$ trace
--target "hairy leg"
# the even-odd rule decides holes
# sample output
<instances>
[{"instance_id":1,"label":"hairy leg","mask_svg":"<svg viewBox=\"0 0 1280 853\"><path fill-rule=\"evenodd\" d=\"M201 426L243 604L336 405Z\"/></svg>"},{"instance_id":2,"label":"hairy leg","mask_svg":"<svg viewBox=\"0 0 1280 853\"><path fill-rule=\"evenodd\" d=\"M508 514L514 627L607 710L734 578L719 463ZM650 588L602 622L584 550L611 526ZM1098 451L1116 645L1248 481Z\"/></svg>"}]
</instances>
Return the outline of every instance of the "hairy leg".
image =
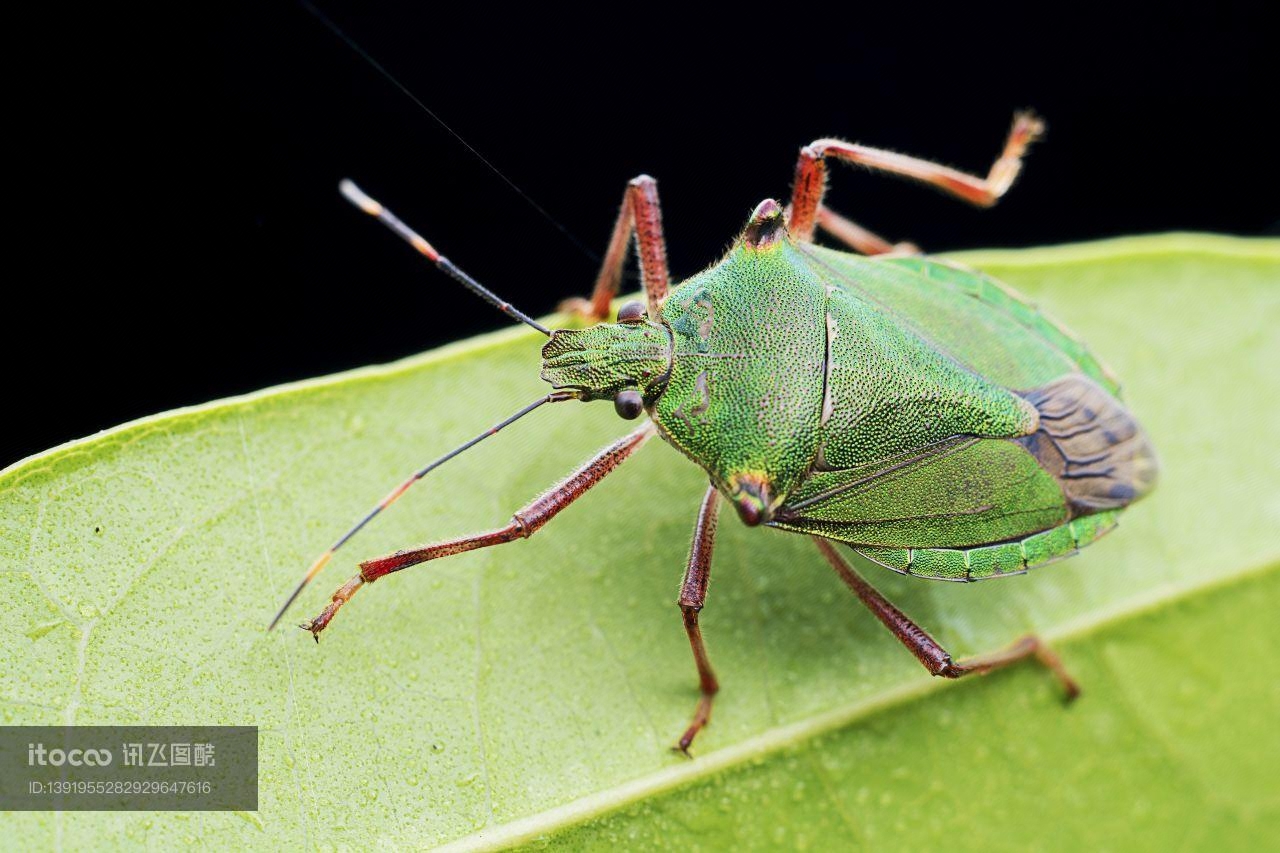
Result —
<instances>
[{"instance_id":1,"label":"hairy leg","mask_svg":"<svg viewBox=\"0 0 1280 853\"><path fill-rule=\"evenodd\" d=\"M699 731L709 723L713 699L719 688L718 681L711 666L699 626L699 614L705 603L718 518L720 495L713 485L704 496L696 523L687 566L682 584L679 604L699 677L700 697L691 723L674 748L687 755L689 748Z\"/></svg>"},{"instance_id":2,"label":"hairy leg","mask_svg":"<svg viewBox=\"0 0 1280 853\"><path fill-rule=\"evenodd\" d=\"M509 523L498 529L403 551L362 563L360 572L334 594L329 604L316 618L300 626L310 631L317 640L341 607L347 603L364 584L372 582L385 575L431 560L529 537L619 466L655 432L652 423L646 422L643 426L609 446L560 483L515 513Z\"/></svg>"},{"instance_id":3,"label":"hairy leg","mask_svg":"<svg viewBox=\"0 0 1280 853\"><path fill-rule=\"evenodd\" d=\"M629 182L611 238L591 295L588 299L571 300L562 305L563 309L577 312L590 319L603 322L609 318L610 303L618 295L630 243L634 236L650 317L654 319L669 289L669 276L656 179L642 174Z\"/></svg>"},{"instance_id":4,"label":"hairy leg","mask_svg":"<svg viewBox=\"0 0 1280 853\"><path fill-rule=\"evenodd\" d=\"M813 537L820 551L844 582L862 602L917 658L933 675L956 679L970 674L990 672L1028 658L1034 658L1051 671L1062 685L1066 700L1071 701L1079 695L1081 689L1066 671L1057 655L1034 635L1024 636L1005 649L992 653L957 661L923 629L885 598L860 576L829 540Z\"/></svg>"},{"instance_id":5,"label":"hairy leg","mask_svg":"<svg viewBox=\"0 0 1280 853\"><path fill-rule=\"evenodd\" d=\"M1009 188L1020 171L1026 148L1044 132L1043 122L1031 113L1017 113L1001 154L996 160L985 178L925 160L835 139L820 139L802 148L796 169L788 228L793 238L802 242L812 241L826 189L827 157L906 177L929 184L971 204L982 207L992 206Z\"/></svg>"}]
</instances>

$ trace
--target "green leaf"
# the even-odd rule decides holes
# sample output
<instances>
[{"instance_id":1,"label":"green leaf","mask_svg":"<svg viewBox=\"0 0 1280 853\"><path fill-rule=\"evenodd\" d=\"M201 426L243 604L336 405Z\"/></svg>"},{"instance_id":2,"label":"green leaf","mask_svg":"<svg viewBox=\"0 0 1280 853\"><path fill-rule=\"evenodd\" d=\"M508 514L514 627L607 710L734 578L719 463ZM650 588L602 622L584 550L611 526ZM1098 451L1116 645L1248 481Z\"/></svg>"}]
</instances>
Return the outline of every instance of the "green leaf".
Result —
<instances>
[{"instance_id":1,"label":"green leaf","mask_svg":"<svg viewBox=\"0 0 1280 853\"><path fill-rule=\"evenodd\" d=\"M1257 846L1280 820L1280 680L1276 680L1280 473L1274 426L1280 422L1280 242L1170 234L1080 246L963 256L1028 293L1086 338L1125 381L1127 397L1163 457L1163 478L1154 495L1125 514L1120 529L1078 557L1019 578L972 585L928 583L863 566L868 577L958 655L997 648L1028 629L1048 635L1086 688L1081 701L1064 710L1050 678L1032 665L961 683L933 680L845 591L804 537L724 523L703 627L724 688L692 761L668 751L694 709L696 679L674 600L705 476L657 441L532 539L415 568L364 589L317 645L296 628L265 633L266 622L312 558L409 470L541 394L535 333L509 330L399 362L146 419L33 457L0 475L0 710L5 724L250 724L262 727L259 813L6 813L0 828L33 849L196 844L221 849L490 846L545 837L565 845L970 847L987 849ZM299 600L290 621L313 616L360 559L422 541L491 527L625 428L606 403L548 407L433 475L363 533Z\"/></svg>"}]
</instances>

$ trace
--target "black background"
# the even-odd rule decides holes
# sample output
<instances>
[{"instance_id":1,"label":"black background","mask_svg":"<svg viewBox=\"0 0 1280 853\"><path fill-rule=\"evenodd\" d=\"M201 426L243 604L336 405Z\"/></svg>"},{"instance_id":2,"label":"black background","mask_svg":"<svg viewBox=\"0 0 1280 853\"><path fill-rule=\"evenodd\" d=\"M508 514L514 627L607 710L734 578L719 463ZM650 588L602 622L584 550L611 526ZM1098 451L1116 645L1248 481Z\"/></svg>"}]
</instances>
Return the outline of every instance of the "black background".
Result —
<instances>
[{"instance_id":1,"label":"black background","mask_svg":"<svg viewBox=\"0 0 1280 853\"><path fill-rule=\"evenodd\" d=\"M786 195L798 146L818 136L837 135L985 173L1016 107L1035 107L1051 126L1014 192L995 210L979 211L900 181L837 169L832 206L894 239L911 239L928 249L1044 244L1168 229L1275 235L1280 211L1274 134L1276 63L1268 27L1255 13L1204 3L1188 16L1167 5L1145 15L1059 4L936 19L924 6L804 5L665 11L649 5L597 5L594 12L471 4L377 5L316 1L333 21L542 209L545 216L301 4L264 2L149 11L49 9L40 19L11 22L8 83L9 214L3 358L7 368L0 464L143 414L405 355L503 323L502 317L467 295L339 198L337 180L351 175L475 276L535 316L589 287L627 178L646 171L660 180L673 274L683 278L715 260L758 200Z\"/></svg>"}]
</instances>

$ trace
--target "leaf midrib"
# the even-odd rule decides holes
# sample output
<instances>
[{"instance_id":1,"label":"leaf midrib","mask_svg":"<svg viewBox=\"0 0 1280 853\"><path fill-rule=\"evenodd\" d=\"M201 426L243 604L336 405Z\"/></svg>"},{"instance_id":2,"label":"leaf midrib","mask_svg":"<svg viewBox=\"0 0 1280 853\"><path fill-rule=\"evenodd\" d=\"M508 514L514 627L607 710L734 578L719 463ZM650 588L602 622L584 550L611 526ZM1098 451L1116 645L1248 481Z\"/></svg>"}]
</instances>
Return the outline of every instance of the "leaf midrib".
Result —
<instances>
[{"instance_id":1,"label":"leaf midrib","mask_svg":"<svg viewBox=\"0 0 1280 853\"><path fill-rule=\"evenodd\" d=\"M504 849L544 837L617 811L635 803L711 777L761 757L775 755L797 745L847 727L885 711L960 685L961 681L920 677L871 697L820 713L798 722L769 729L740 742L576 800L450 841L436 848L443 851L483 851ZM1133 596L1041 633L1043 640L1060 647L1199 596L1247 583L1280 569L1280 551L1251 566L1204 581L1167 585Z\"/></svg>"}]
</instances>

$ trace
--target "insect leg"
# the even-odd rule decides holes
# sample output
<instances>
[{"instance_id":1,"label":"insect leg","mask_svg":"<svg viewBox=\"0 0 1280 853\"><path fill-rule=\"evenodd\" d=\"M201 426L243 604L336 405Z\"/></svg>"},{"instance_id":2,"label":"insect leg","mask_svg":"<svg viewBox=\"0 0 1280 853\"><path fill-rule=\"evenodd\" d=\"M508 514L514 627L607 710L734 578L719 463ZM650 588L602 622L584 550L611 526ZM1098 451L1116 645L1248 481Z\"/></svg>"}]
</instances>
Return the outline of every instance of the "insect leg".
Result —
<instances>
[{"instance_id":1,"label":"insect leg","mask_svg":"<svg viewBox=\"0 0 1280 853\"><path fill-rule=\"evenodd\" d=\"M669 276L656 179L642 174L629 182L607 251L589 299L570 300L561 308L577 312L590 319L601 321L608 320L611 300L618 294L630 243L634 235L650 317L654 319L669 289Z\"/></svg>"},{"instance_id":2,"label":"insect leg","mask_svg":"<svg viewBox=\"0 0 1280 853\"><path fill-rule=\"evenodd\" d=\"M985 673L1033 656L1052 672L1062 685L1067 702L1079 696L1080 688L1067 672L1056 654L1034 635L1024 636L1005 649L989 654L972 657L958 662L922 628L916 624L863 579L827 539L813 537L818 548L844 582L860 600L917 658L933 675L955 679L974 673Z\"/></svg>"},{"instance_id":3,"label":"insect leg","mask_svg":"<svg viewBox=\"0 0 1280 853\"><path fill-rule=\"evenodd\" d=\"M1030 112L1016 113L1003 150L984 178L921 159L829 138L819 139L801 149L790 208L789 230L794 239L804 242L812 241L815 227L821 223L819 213L826 188L826 158L831 157L877 170L908 177L934 186L960 199L980 207L991 207L1008 190L1021 168L1023 156L1028 146L1043 134L1044 123Z\"/></svg>"},{"instance_id":4,"label":"insect leg","mask_svg":"<svg viewBox=\"0 0 1280 853\"><path fill-rule=\"evenodd\" d=\"M709 660L699 626L699 614L705 602L719 511L719 492L711 485L704 497L698 515L688 563L682 584L679 605L699 676L701 694L691 723L674 748L687 755L689 747L700 730L709 723L713 698L718 691L719 685Z\"/></svg>"},{"instance_id":5,"label":"insect leg","mask_svg":"<svg viewBox=\"0 0 1280 853\"><path fill-rule=\"evenodd\" d=\"M908 242L894 244L823 205L817 209L817 226L855 251L865 255L878 255L896 252L915 254L919 254L920 250L915 244Z\"/></svg>"},{"instance_id":6,"label":"insect leg","mask_svg":"<svg viewBox=\"0 0 1280 853\"><path fill-rule=\"evenodd\" d=\"M498 529L399 552L362 563L360 572L337 591L321 614L301 627L310 631L317 639L339 610L362 586L390 573L431 560L532 536L535 532L614 470L655 433L652 423L646 422L643 426L609 446L561 482L515 513L508 524Z\"/></svg>"}]
</instances>

